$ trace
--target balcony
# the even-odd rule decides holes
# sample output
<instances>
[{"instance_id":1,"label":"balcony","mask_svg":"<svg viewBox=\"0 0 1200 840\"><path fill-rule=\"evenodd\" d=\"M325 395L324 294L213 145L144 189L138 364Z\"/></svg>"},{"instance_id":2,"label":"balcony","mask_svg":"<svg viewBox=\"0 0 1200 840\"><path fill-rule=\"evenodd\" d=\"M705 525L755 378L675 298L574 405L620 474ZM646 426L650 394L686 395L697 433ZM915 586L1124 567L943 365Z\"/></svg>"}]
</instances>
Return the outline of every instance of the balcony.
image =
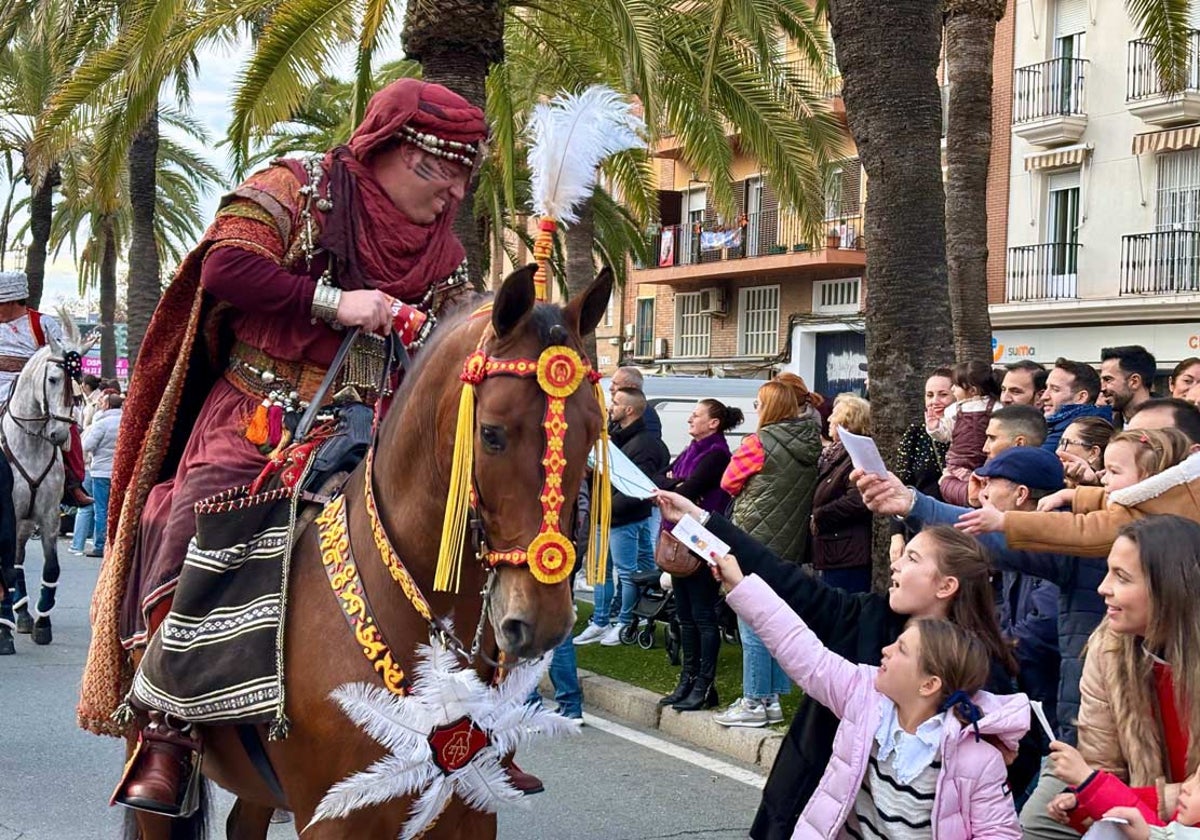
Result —
<instances>
[{"instance_id":1,"label":"balcony","mask_svg":"<svg viewBox=\"0 0 1200 840\"><path fill-rule=\"evenodd\" d=\"M1083 59L1060 58L1016 69L1014 73L1013 114L1013 133L1034 145L1053 146L1078 142L1087 126L1085 85L1088 62Z\"/></svg>"},{"instance_id":2,"label":"balcony","mask_svg":"<svg viewBox=\"0 0 1200 840\"><path fill-rule=\"evenodd\" d=\"M1153 59L1152 44L1147 40L1135 40L1128 43L1127 82L1127 109L1148 124L1167 127L1200 120L1200 31L1192 30L1189 34L1189 55L1183 81L1183 90L1175 95L1166 93Z\"/></svg>"},{"instance_id":3,"label":"balcony","mask_svg":"<svg viewBox=\"0 0 1200 840\"><path fill-rule=\"evenodd\" d=\"M1171 295L1200 293L1200 230L1170 230L1122 236L1120 295Z\"/></svg>"},{"instance_id":4,"label":"balcony","mask_svg":"<svg viewBox=\"0 0 1200 840\"><path fill-rule=\"evenodd\" d=\"M1006 293L1006 302L1013 303L1033 301L1072 299L1077 298L1077 272L1079 243L1044 243L1033 245L1012 247L1008 249L1008 271Z\"/></svg>"},{"instance_id":5,"label":"balcony","mask_svg":"<svg viewBox=\"0 0 1200 840\"><path fill-rule=\"evenodd\" d=\"M634 266L645 271L637 280L642 283L671 283L695 279L756 275L810 266L815 277L844 275L846 269L861 269L865 264L865 246L861 205L855 215L824 222L826 233L815 241L807 237L799 220L794 214L776 209L747 214L731 225L667 225L651 237L651 248L656 257L654 264Z\"/></svg>"}]
</instances>

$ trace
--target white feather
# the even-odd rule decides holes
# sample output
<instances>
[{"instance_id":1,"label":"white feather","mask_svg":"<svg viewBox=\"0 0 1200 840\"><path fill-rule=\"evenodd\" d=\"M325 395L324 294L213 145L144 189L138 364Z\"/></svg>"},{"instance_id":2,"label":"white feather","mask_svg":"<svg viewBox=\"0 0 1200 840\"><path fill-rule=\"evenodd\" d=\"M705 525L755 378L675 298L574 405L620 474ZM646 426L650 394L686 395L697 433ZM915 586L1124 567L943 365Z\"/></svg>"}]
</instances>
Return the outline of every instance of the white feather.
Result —
<instances>
[{"instance_id":1,"label":"white feather","mask_svg":"<svg viewBox=\"0 0 1200 840\"><path fill-rule=\"evenodd\" d=\"M530 140L528 161L532 176L533 208L536 213L569 225L578 219L574 208L590 195L596 176L596 169L604 158L627 149L646 147L644 122L633 113L632 105L609 87L595 85L578 94L561 93L549 102L535 106L528 125Z\"/></svg>"},{"instance_id":2,"label":"white feather","mask_svg":"<svg viewBox=\"0 0 1200 840\"><path fill-rule=\"evenodd\" d=\"M455 791L454 787L446 777L440 777L434 779L427 790L414 802L410 815L402 831L398 836L398 840L413 840L425 832L440 816L445 809Z\"/></svg>"},{"instance_id":3,"label":"white feather","mask_svg":"<svg viewBox=\"0 0 1200 840\"><path fill-rule=\"evenodd\" d=\"M377 762L367 769L337 783L329 789L316 810L311 822L343 817L359 809L412 794L441 777L440 771L429 762L414 762L391 754Z\"/></svg>"}]
</instances>

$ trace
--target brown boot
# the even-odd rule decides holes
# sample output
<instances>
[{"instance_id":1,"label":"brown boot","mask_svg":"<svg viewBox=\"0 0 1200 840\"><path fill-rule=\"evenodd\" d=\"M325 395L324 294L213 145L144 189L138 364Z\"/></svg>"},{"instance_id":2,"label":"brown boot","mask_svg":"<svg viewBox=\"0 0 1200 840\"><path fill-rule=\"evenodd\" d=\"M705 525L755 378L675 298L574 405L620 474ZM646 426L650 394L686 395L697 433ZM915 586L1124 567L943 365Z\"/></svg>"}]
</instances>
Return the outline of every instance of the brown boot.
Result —
<instances>
[{"instance_id":1,"label":"brown boot","mask_svg":"<svg viewBox=\"0 0 1200 840\"><path fill-rule=\"evenodd\" d=\"M80 482L68 478L67 484L64 489L64 502L70 506L78 508L88 507L94 503L94 498L88 495Z\"/></svg>"},{"instance_id":2,"label":"brown boot","mask_svg":"<svg viewBox=\"0 0 1200 840\"><path fill-rule=\"evenodd\" d=\"M544 786L541 780L537 777L520 769L515 763L510 760L505 769L509 782L512 786L526 796L544 792Z\"/></svg>"},{"instance_id":3,"label":"brown boot","mask_svg":"<svg viewBox=\"0 0 1200 840\"><path fill-rule=\"evenodd\" d=\"M182 788L192 771L192 754L200 750L200 743L189 725L186 729L175 728L163 712L150 711L150 722L141 734L143 740L136 764L116 800L130 807L171 815L179 814Z\"/></svg>"}]
</instances>

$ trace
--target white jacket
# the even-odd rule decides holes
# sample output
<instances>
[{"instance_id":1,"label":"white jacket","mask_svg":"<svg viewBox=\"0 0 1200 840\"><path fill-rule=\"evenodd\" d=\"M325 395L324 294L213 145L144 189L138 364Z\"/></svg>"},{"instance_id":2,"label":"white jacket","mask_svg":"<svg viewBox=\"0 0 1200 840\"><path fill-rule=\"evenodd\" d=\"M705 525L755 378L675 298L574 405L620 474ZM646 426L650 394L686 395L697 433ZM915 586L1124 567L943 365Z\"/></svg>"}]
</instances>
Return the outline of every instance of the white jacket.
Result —
<instances>
[{"instance_id":1,"label":"white jacket","mask_svg":"<svg viewBox=\"0 0 1200 840\"><path fill-rule=\"evenodd\" d=\"M92 424L83 432L82 441L85 454L91 456L90 474L95 478L111 478L118 431L122 415L121 409L111 409L96 412Z\"/></svg>"}]
</instances>

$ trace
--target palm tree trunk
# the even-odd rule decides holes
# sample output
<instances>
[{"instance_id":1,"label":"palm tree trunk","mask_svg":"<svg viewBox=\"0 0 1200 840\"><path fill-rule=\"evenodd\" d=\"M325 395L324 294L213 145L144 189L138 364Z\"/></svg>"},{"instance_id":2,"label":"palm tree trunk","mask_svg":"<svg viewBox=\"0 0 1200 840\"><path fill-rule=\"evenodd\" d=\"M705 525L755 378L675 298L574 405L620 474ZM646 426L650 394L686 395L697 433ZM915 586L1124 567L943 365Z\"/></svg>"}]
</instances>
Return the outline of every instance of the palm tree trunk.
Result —
<instances>
[{"instance_id":1,"label":"palm tree trunk","mask_svg":"<svg viewBox=\"0 0 1200 840\"><path fill-rule=\"evenodd\" d=\"M1004 14L1005 0L946 0L945 37L946 74L950 85L948 101L949 120L946 141L946 249L955 354L957 361L992 360L991 327L988 306L987 273L987 182L992 136L992 72L996 24Z\"/></svg>"},{"instance_id":2,"label":"palm tree trunk","mask_svg":"<svg viewBox=\"0 0 1200 840\"><path fill-rule=\"evenodd\" d=\"M32 192L30 199L30 244L27 252L25 269L29 284L28 305L36 309L40 304L44 286L45 267L53 213L53 192L61 183L61 173L57 164L53 165L39 184L31 184Z\"/></svg>"},{"instance_id":3,"label":"palm tree trunk","mask_svg":"<svg viewBox=\"0 0 1200 840\"><path fill-rule=\"evenodd\" d=\"M867 270L866 332L873 428L881 452L893 453L906 426L921 419L923 381L932 369L945 362L952 335L947 286L945 239L945 206L940 157L940 99L936 75L941 37L942 0L828 0L831 30L844 83L843 95L850 129L869 180L866 214ZM876 550L875 583L880 586L887 578L887 552Z\"/></svg>"},{"instance_id":4,"label":"palm tree trunk","mask_svg":"<svg viewBox=\"0 0 1200 840\"><path fill-rule=\"evenodd\" d=\"M130 146L128 159L129 175L129 192L132 209L132 218L129 253L128 296L127 302L128 322L127 352L131 368L135 364L141 342L161 293L161 269L154 228L156 195L157 156L159 137L158 114L155 110L136 134Z\"/></svg>"},{"instance_id":5,"label":"palm tree trunk","mask_svg":"<svg viewBox=\"0 0 1200 840\"><path fill-rule=\"evenodd\" d=\"M596 274L594 251L595 230L593 208L593 202L590 198L578 207L578 221L565 229L566 252L566 285L569 299L581 293L590 285ZM596 339L594 333L583 338L585 351L592 360L597 360Z\"/></svg>"},{"instance_id":6,"label":"palm tree trunk","mask_svg":"<svg viewBox=\"0 0 1200 840\"><path fill-rule=\"evenodd\" d=\"M117 270L117 248L113 220L109 215L100 220L98 234L102 244L102 252L99 273L101 352L101 375L106 378L115 378L117 371L117 352L114 326L116 310Z\"/></svg>"},{"instance_id":7,"label":"palm tree trunk","mask_svg":"<svg viewBox=\"0 0 1200 840\"><path fill-rule=\"evenodd\" d=\"M9 185L9 190L6 197L3 211L0 215L0 271L4 271L8 245L8 233L12 215L12 206L17 186L19 182L14 173L13 158L12 150L7 150L4 155L6 174Z\"/></svg>"},{"instance_id":8,"label":"palm tree trunk","mask_svg":"<svg viewBox=\"0 0 1200 840\"><path fill-rule=\"evenodd\" d=\"M421 62L423 80L447 87L482 109L486 104L485 82L490 64L503 60L503 12L497 0L409 0L406 7L403 40L408 58ZM486 288L483 273L485 262L484 243L474 219L474 187L472 183L459 209L454 228L466 251L471 282L480 292Z\"/></svg>"}]
</instances>

